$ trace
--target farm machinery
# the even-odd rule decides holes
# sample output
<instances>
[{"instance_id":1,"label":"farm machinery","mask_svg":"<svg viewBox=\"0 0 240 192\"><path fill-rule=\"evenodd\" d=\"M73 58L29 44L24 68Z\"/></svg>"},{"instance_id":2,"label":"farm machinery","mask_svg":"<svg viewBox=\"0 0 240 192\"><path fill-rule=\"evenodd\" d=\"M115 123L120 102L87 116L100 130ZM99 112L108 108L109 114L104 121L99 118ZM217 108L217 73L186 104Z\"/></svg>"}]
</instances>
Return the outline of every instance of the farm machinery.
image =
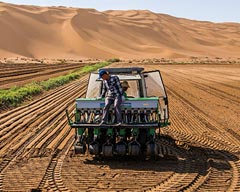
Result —
<instances>
[{"instance_id":1,"label":"farm machinery","mask_svg":"<svg viewBox=\"0 0 240 192\"><path fill-rule=\"evenodd\" d=\"M104 98L99 99L98 97L101 93L103 84L102 80L98 78L98 73L96 72L91 73L89 78L87 90L85 98L76 98L76 107L74 115L75 117L73 122L67 110L66 111L70 127L75 129L75 134L76 140L74 145L75 153L79 153L83 154L88 150L89 153L94 155L109 156L118 155L123 156L127 155L132 156L138 156L142 154L149 156L154 156L159 154L159 147L156 142L160 133L160 129L169 125L168 118L169 120L168 99L167 94L163 83L161 75L159 70L145 72L143 68L134 67L136 68L104 68L112 75L117 75L121 81L127 81L130 87L126 92L128 96L124 100L121 105L121 110L123 123L120 126L116 124L115 108L110 108L107 123L100 125L105 104Z\"/></svg>"}]
</instances>

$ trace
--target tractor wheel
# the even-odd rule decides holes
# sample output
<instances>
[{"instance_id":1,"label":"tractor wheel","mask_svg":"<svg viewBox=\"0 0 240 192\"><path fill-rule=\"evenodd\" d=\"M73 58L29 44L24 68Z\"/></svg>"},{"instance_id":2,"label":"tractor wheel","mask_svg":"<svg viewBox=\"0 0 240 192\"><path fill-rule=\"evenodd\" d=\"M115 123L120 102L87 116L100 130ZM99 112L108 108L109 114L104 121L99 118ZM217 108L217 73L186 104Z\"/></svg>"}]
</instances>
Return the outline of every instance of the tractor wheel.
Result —
<instances>
[{"instance_id":1,"label":"tractor wheel","mask_svg":"<svg viewBox=\"0 0 240 192\"><path fill-rule=\"evenodd\" d=\"M129 151L129 155L132 156L139 156L140 154L140 150L141 152L140 146L136 144L130 144L128 149Z\"/></svg>"},{"instance_id":2,"label":"tractor wheel","mask_svg":"<svg viewBox=\"0 0 240 192\"><path fill-rule=\"evenodd\" d=\"M122 143L123 144L117 144L116 147L116 151L118 155L122 156L126 155L126 144Z\"/></svg>"},{"instance_id":3,"label":"tractor wheel","mask_svg":"<svg viewBox=\"0 0 240 192\"><path fill-rule=\"evenodd\" d=\"M97 142L93 142L93 143L89 145L89 153L93 155L98 155L100 152L100 147L98 143Z\"/></svg>"},{"instance_id":4,"label":"tractor wheel","mask_svg":"<svg viewBox=\"0 0 240 192\"><path fill-rule=\"evenodd\" d=\"M111 145L103 145L102 150L104 156L109 157L113 156L113 146Z\"/></svg>"},{"instance_id":5,"label":"tractor wheel","mask_svg":"<svg viewBox=\"0 0 240 192\"><path fill-rule=\"evenodd\" d=\"M86 145L84 144L79 144L81 145L76 145L74 146L75 154L85 154L86 150Z\"/></svg>"},{"instance_id":6,"label":"tractor wheel","mask_svg":"<svg viewBox=\"0 0 240 192\"><path fill-rule=\"evenodd\" d=\"M153 143L148 143L146 146L146 156L152 156L153 157L158 155L159 151L158 146L157 147L156 143L152 142Z\"/></svg>"}]
</instances>

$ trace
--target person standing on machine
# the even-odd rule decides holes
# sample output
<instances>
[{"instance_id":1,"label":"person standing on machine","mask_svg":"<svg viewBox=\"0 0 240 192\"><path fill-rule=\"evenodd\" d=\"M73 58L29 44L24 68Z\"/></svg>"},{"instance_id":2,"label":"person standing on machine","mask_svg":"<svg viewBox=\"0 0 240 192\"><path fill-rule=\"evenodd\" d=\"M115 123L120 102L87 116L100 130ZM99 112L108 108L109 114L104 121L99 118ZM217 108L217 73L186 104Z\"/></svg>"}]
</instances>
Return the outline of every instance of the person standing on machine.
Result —
<instances>
[{"instance_id":1,"label":"person standing on machine","mask_svg":"<svg viewBox=\"0 0 240 192\"><path fill-rule=\"evenodd\" d=\"M99 78L102 78L103 80L103 85L101 95L100 97L103 98L105 97L105 106L103 110L103 115L101 123L98 125L101 125L106 124L108 116L108 112L111 105L113 104L114 106L116 116L117 124L118 126L122 124L122 120L121 109L120 107L122 102L123 90L118 76L108 74L108 72L107 71L102 69L102 70L99 71Z\"/></svg>"}]
</instances>

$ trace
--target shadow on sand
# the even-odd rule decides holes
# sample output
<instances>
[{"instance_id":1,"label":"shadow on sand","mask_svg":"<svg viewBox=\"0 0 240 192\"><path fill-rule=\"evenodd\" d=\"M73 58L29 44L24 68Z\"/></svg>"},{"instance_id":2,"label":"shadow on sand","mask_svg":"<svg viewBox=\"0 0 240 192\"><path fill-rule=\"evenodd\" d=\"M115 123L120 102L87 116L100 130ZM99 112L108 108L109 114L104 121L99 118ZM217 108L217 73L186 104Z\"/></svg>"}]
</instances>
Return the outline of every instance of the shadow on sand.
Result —
<instances>
[{"instance_id":1,"label":"shadow on sand","mask_svg":"<svg viewBox=\"0 0 240 192\"><path fill-rule=\"evenodd\" d=\"M172 156L157 157L151 158L147 160L142 157L132 157L128 156L120 157L122 156L104 157L91 157L86 159L83 163L87 165L88 164L103 166L108 166L112 169L120 169L141 171L145 171L164 172L171 171L179 173L198 173L202 175L206 175L209 169L212 168L216 169L219 171L231 170L230 160L234 162L240 160L237 156L227 151L221 150L217 150L208 148L200 147L190 146L186 149L180 146L177 146L174 141L170 136L168 139L172 144L172 146L175 150L175 156L171 155Z\"/></svg>"}]
</instances>

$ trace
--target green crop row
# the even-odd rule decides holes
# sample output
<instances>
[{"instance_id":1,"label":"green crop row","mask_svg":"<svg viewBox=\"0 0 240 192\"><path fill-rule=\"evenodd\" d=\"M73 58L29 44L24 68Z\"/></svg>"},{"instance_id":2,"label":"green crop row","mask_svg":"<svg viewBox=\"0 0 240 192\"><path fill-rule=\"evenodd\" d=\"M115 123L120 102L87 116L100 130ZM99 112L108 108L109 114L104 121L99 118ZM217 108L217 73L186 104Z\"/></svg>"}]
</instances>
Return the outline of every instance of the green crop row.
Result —
<instances>
[{"instance_id":1,"label":"green crop row","mask_svg":"<svg viewBox=\"0 0 240 192\"><path fill-rule=\"evenodd\" d=\"M30 98L35 95L39 94L45 91L58 87L76 79L81 78L79 77L83 75L90 72L106 66L112 63L113 62L106 61L108 62L103 62L97 63L93 65L87 66L85 66L78 70L72 73L54 78L49 79L45 81L39 82L33 82L20 87L13 87L9 89L5 90L0 90L0 108L4 107L15 106L16 106L20 104L26 99Z\"/></svg>"}]
</instances>

